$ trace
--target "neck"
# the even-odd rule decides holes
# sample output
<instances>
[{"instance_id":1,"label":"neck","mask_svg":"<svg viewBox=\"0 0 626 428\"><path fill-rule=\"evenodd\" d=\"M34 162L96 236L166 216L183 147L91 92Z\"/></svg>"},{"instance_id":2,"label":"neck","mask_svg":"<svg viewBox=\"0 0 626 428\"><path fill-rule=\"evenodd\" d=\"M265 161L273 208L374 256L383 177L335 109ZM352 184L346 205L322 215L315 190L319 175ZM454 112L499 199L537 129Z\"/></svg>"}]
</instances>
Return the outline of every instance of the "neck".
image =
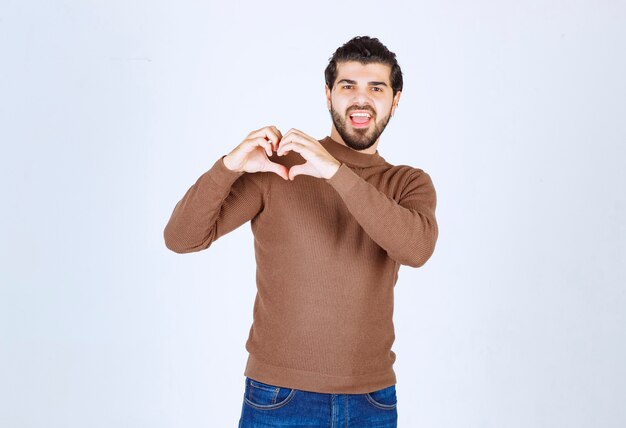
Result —
<instances>
[{"instance_id":1,"label":"neck","mask_svg":"<svg viewBox=\"0 0 626 428\"><path fill-rule=\"evenodd\" d=\"M338 132L335 126L333 124L330 136L333 140L353 150L351 147L347 146L347 145ZM364 150L359 150L361 151L356 150L357 152L367 154L374 154L376 151L379 140L377 140L372 146Z\"/></svg>"}]
</instances>

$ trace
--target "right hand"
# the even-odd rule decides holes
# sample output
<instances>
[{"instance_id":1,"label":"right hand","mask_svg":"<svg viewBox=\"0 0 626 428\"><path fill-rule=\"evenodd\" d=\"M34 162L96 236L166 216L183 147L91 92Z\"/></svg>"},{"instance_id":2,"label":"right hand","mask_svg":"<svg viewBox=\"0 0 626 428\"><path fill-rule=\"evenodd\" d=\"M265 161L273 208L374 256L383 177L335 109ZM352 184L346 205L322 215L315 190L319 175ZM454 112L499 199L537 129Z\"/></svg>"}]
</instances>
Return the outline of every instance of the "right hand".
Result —
<instances>
[{"instance_id":1,"label":"right hand","mask_svg":"<svg viewBox=\"0 0 626 428\"><path fill-rule=\"evenodd\" d=\"M268 158L272 156L272 151L277 151L279 142L282 138L280 131L274 126L268 126L252 132L241 143L227 155L223 159L224 164L228 169L240 172L260 172L262 171L273 172L288 180L288 169L284 166L271 161Z\"/></svg>"}]
</instances>

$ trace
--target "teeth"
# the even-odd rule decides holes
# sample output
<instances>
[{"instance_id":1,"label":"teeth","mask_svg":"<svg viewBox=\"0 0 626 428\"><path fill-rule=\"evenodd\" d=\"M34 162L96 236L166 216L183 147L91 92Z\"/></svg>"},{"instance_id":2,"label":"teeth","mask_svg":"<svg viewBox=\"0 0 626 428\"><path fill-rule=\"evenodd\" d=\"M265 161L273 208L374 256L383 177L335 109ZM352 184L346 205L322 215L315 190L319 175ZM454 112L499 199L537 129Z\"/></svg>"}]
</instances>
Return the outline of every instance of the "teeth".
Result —
<instances>
[{"instance_id":1,"label":"teeth","mask_svg":"<svg viewBox=\"0 0 626 428\"><path fill-rule=\"evenodd\" d=\"M370 115L366 113L355 113L350 116L357 117L370 117Z\"/></svg>"}]
</instances>

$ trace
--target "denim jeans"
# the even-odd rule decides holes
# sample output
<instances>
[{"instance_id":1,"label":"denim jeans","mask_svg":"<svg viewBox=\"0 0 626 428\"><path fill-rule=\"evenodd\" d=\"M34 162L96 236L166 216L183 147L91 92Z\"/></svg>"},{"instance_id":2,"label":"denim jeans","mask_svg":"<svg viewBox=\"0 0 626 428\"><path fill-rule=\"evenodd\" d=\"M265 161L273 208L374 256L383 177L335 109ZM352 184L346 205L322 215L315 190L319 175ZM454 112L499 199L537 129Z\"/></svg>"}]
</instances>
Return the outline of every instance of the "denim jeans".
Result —
<instances>
[{"instance_id":1,"label":"denim jeans","mask_svg":"<svg viewBox=\"0 0 626 428\"><path fill-rule=\"evenodd\" d=\"M397 428L397 402L395 385L365 394L333 394L312 392L271 385L246 377L241 418L238 428L263 428L278 427L305 428Z\"/></svg>"}]
</instances>

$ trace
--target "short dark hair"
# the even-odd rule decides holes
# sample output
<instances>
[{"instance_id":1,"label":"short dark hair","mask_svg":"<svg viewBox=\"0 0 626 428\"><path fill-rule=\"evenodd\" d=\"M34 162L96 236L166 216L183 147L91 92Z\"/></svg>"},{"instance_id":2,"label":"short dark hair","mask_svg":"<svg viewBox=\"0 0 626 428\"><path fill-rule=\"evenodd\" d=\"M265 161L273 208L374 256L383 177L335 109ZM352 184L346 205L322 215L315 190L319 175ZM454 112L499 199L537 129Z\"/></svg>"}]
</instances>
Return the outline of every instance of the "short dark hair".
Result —
<instances>
[{"instance_id":1,"label":"short dark hair","mask_svg":"<svg viewBox=\"0 0 626 428\"><path fill-rule=\"evenodd\" d=\"M382 63L390 66L391 69L390 80L394 95L399 91L401 91L403 86L403 79L400 67L396 59L396 55L392 52L376 38L372 38L368 36L358 36L353 38L337 49L329 60L329 63L325 70L325 79L328 87L331 91L337 76L337 65L342 62L351 61L356 61L363 64L376 63Z\"/></svg>"}]
</instances>

